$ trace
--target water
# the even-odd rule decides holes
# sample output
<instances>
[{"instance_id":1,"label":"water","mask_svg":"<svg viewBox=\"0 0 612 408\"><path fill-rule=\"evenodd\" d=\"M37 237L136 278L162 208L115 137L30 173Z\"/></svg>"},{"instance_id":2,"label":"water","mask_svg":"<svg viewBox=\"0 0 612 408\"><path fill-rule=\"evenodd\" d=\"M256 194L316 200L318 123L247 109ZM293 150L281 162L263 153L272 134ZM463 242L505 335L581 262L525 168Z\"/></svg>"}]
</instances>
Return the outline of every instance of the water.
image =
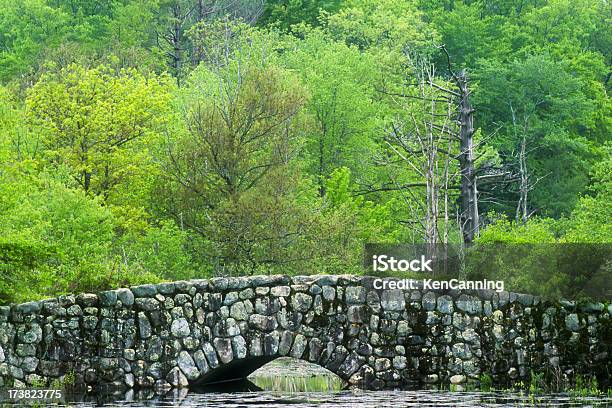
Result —
<instances>
[{"instance_id":1,"label":"water","mask_svg":"<svg viewBox=\"0 0 612 408\"><path fill-rule=\"evenodd\" d=\"M607 407L612 405L612 399L607 397L584 397L576 398L565 394L545 395L533 397L516 393L494 392L490 393L478 392L403 391L378 391L300 392L279 392L269 391L222 393L199 393L175 390L165 395L148 398L144 395L128 393L127 398L117 400L113 402L106 402L95 400L64 404L45 404L40 406L107 407L169 407L252 408L262 407L269 408L283 407L300 408L322 407L326 408L350 407L369 408L392 407L528 407L534 406L567 407Z\"/></svg>"},{"instance_id":2,"label":"water","mask_svg":"<svg viewBox=\"0 0 612 408\"><path fill-rule=\"evenodd\" d=\"M345 407L373 408L388 407L530 407L612 407L612 398L606 396L586 397L578 397L567 394L544 394L535 396L517 392L458 392L425 390L417 391L379 391L345 390L346 384L338 377L318 366L292 359L276 359L254 373L246 380L211 385L197 390L172 390L163 395L156 394L153 390L143 390L136 392L132 390L90 394L86 393L67 395L65 401L52 403L47 402L39 404L40 407L79 407L83 408L98 407L164 407L255 408L260 407L271 408L284 407L299 408L322 407L334 408ZM0 407L26 406L26 404L11 404L1 399L5 394L0 393Z\"/></svg>"}]
</instances>

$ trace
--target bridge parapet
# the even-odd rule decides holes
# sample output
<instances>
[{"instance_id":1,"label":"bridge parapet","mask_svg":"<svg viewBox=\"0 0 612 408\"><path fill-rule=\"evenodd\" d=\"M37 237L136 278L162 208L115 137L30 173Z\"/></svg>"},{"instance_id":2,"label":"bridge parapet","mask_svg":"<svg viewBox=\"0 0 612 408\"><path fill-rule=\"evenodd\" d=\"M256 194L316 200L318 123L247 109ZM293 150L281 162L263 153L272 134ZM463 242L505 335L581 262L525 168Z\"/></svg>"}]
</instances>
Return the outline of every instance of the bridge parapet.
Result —
<instances>
[{"instance_id":1,"label":"bridge parapet","mask_svg":"<svg viewBox=\"0 0 612 408\"><path fill-rule=\"evenodd\" d=\"M610 378L611 364L612 305L600 303L544 302L530 295L490 291L426 290L422 286L409 290L375 289L373 277L313 275L309 276L261 276L184 281L127 288L93 294L72 295L0 308L0 385L30 385L70 375L80 384L94 386L111 384L126 387L179 387L245 377L264 364L280 356L290 356L323 366L354 386L371 389L458 385L477 380L486 372L498 384L508 385L528 379L532 370L562 376L579 374L597 376L601 384Z\"/></svg>"}]
</instances>

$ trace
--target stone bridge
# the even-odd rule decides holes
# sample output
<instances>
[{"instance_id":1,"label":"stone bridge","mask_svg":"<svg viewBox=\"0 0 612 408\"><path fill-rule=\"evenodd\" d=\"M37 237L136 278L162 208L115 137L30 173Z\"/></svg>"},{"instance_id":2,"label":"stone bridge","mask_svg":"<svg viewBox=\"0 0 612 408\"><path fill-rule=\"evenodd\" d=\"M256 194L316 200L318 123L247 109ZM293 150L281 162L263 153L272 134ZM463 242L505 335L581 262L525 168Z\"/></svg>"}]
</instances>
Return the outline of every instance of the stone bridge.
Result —
<instances>
[{"instance_id":1,"label":"stone bridge","mask_svg":"<svg viewBox=\"0 0 612 408\"><path fill-rule=\"evenodd\" d=\"M141 286L92 294L79 294L0 308L0 386L26 386L69 376L79 385L137 387L184 387L242 378L277 357L288 356L308 361L326 368L353 386L370 389L462 386L466 383L477 383L484 373L492 377L494 384L510 385L518 381L528 382L531 370L560 378L577 374L597 376L601 385L608 381L611 371L611 305L543 302L534 296L492 291L424 290L375 290L372 277L314 275L297 277L262 276L185 281Z\"/></svg>"}]
</instances>

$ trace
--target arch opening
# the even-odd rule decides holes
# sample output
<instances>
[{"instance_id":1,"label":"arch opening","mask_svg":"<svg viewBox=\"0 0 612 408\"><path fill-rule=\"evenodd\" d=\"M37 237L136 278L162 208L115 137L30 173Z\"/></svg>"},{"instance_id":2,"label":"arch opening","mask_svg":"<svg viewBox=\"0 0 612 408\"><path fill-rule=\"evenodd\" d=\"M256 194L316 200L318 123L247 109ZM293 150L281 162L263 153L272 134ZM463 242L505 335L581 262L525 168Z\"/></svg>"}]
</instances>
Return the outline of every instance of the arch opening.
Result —
<instances>
[{"instance_id":1,"label":"arch opening","mask_svg":"<svg viewBox=\"0 0 612 408\"><path fill-rule=\"evenodd\" d=\"M289 357L279 357L261 367L249 376L248 380L260 388L267 391L292 392L322 392L339 391L346 388L348 384L336 374L320 365L301 359Z\"/></svg>"},{"instance_id":2,"label":"arch opening","mask_svg":"<svg viewBox=\"0 0 612 408\"><path fill-rule=\"evenodd\" d=\"M337 375L320 365L298 358L278 356L258 356L239 359L218 366L191 383L190 388L204 392L217 391L259 391L263 390L300 392L304 391L338 391L346 388L347 383Z\"/></svg>"},{"instance_id":3,"label":"arch opening","mask_svg":"<svg viewBox=\"0 0 612 408\"><path fill-rule=\"evenodd\" d=\"M192 385L196 386L200 386L244 380L252 373L269 362L277 358L274 356L253 356L240 359L235 359L228 363L221 364L194 381Z\"/></svg>"}]
</instances>

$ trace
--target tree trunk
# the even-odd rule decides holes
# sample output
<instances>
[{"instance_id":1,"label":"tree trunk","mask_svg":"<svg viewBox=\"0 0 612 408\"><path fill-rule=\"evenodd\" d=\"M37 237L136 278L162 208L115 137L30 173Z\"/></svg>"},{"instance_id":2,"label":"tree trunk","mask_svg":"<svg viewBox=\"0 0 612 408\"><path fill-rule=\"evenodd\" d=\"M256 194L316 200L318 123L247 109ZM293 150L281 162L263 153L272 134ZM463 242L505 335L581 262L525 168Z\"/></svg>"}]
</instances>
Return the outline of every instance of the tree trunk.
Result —
<instances>
[{"instance_id":1,"label":"tree trunk","mask_svg":"<svg viewBox=\"0 0 612 408\"><path fill-rule=\"evenodd\" d=\"M528 203L529 181L526 159L526 139L523 135L519 155L519 169L520 175L519 198L516 213L516 223L520 221L524 224L526 224L528 217Z\"/></svg>"},{"instance_id":2,"label":"tree trunk","mask_svg":"<svg viewBox=\"0 0 612 408\"><path fill-rule=\"evenodd\" d=\"M83 185L85 192L88 192L90 188L91 182L91 177L92 173L88 171L84 171L83 174L84 181Z\"/></svg>"},{"instance_id":3,"label":"tree trunk","mask_svg":"<svg viewBox=\"0 0 612 408\"><path fill-rule=\"evenodd\" d=\"M324 125L323 128L323 132L319 138L319 170L318 168L319 176L319 193L321 197L324 197L326 192L325 185L325 160L324 156L325 150L325 144L326 130Z\"/></svg>"},{"instance_id":4,"label":"tree trunk","mask_svg":"<svg viewBox=\"0 0 612 408\"><path fill-rule=\"evenodd\" d=\"M477 188L475 166L473 137L474 133L473 116L474 110L469 99L470 93L466 74L463 70L460 74L455 77L460 96L459 110L460 132L460 151L459 160L461 179L461 222L463 226L463 235L465 244L470 244L478 236L479 231L478 195Z\"/></svg>"},{"instance_id":5,"label":"tree trunk","mask_svg":"<svg viewBox=\"0 0 612 408\"><path fill-rule=\"evenodd\" d=\"M182 24L180 21L180 10L177 4L177 9L175 13L176 20L173 29L172 41L173 53L173 59L172 63L176 78L180 86L180 77L182 66L182 48L181 44L182 38Z\"/></svg>"}]
</instances>

